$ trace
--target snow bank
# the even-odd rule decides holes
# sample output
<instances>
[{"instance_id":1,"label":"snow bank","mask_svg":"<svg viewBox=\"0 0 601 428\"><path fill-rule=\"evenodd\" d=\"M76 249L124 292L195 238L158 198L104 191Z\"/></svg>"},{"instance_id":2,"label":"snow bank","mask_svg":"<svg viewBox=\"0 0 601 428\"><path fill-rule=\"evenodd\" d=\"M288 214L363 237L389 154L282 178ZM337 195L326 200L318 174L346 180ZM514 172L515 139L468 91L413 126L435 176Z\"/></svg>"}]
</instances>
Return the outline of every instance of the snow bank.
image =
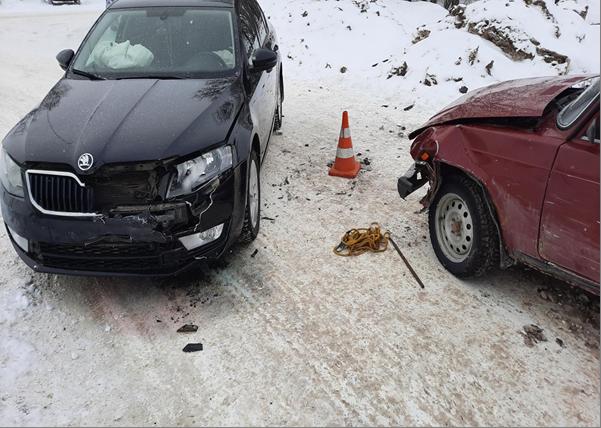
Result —
<instances>
[{"instance_id":1,"label":"snow bank","mask_svg":"<svg viewBox=\"0 0 601 428\"><path fill-rule=\"evenodd\" d=\"M494 43L508 56L519 60L528 59L541 60L555 68L560 73L565 74L575 72L594 72L599 70L599 56L591 54L599 52L599 29L590 25L590 20L598 20L598 7L595 16L591 11L589 2L564 1L557 4L553 1L529 0L506 2L483 0L464 8L462 17L455 17L455 23L462 26L472 33L480 35Z\"/></svg>"},{"instance_id":2,"label":"snow bank","mask_svg":"<svg viewBox=\"0 0 601 428\"><path fill-rule=\"evenodd\" d=\"M359 1L297 0L290 2L275 0L259 0L278 29L286 60L287 75L301 80L341 81L354 87L388 94L392 97L402 98L409 106L415 99L451 101L460 94L460 90L473 89L500 81L524 77L573 73L599 73L599 4L597 0L553 0L477 0L450 13L442 7L434 3L381 0ZM499 40L494 40L492 27L498 30Z\"/></svg>"},{"instance_id":3,"label":"snow bank","mask_svg":"<svg viewBox=\"0 0 601 428\"><path fill-rule=\"evenodd\" d=\"M81 12L95 10L104 10L106 4L105 0L81 0L81 5L64 4L66 5L53 5L43 0L0 0L0 16L7 15L25 15L34 13L36 14Z\"/></svg>"},{"instance_id":4,"label":"snow bank","mask_svg":"<svg viewBox=\"0 0 601 428\"><path fill-rule=\"evenodd\" d=\"M397 0L258 0L278 30L288 81L308 81L323 85L343 84L353 90L369 92L398 99L400 103L409 105L419 98L426 103L433 99L433 108L456 98L463 91L514 78L571 73L599 73L600 63L599 0L480 0L470 1L450 12L437 4L423 1L413 2ZM39 0L0 0L0 15L28 13L60 13L104 9L105 0L82 0L82 6L52 6Z\"/></svg>"}]
</instances>

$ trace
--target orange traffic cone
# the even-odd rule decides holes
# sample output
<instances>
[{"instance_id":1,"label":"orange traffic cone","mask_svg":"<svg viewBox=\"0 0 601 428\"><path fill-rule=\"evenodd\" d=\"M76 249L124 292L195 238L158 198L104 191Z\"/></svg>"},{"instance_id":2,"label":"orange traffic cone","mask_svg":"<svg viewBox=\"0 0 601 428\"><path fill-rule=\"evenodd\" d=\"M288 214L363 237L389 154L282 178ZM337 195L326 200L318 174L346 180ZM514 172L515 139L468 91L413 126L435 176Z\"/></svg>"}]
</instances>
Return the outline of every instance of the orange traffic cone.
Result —
<instances>
[{"instance_id":1,"label":"orange traffic cone","mask_svg":"<svg viewBox=\"0 0 601 428\"><path fill-rule=\"evenodd\" d=\"M351 179L357 177L358 174L361 168L360 163L356 160L352 144L349 122L348 111L343 111L342 127L337 152L336 160L329 172L330 176L342 177Z\"/></svg>"}]
</instances>

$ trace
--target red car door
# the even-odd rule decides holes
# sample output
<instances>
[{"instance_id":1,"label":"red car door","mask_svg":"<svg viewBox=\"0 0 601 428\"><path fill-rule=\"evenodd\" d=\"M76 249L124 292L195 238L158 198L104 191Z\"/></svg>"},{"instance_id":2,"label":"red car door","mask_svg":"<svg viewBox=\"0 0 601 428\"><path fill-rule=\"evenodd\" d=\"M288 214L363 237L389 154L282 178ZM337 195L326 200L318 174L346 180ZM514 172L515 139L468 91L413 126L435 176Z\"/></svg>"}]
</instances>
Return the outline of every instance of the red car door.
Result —
<instances>
[{"instance_id":1,"label":"red car door","mask_svg":"<svg viewBox=\"0 0 601 428\"><path fill-rule=\"evenodd\" d=\"M539 245L539 252L542 258L599 284L600 242L600 155L599 132L599 112L579 133L560 147L550 176L545 198L541 222ZM596 124L596 135L591 142L586 135L592 124Z\"/></svg>"}]
</instances>

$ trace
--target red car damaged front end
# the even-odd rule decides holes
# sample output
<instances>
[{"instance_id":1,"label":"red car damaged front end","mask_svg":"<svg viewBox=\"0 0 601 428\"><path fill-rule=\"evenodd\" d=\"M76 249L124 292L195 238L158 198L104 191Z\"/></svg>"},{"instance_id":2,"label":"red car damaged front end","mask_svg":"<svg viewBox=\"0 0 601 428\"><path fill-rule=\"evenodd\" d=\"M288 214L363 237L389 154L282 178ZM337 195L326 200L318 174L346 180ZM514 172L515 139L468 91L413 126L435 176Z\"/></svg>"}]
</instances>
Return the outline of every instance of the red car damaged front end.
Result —
<instances>
[{"instance_id":1,"label":"red car damaged front end","mask_svg":"<svg viewBox=\"0 0 601 428\"><path fill-rule=\"evenodd\" d=\"M398 189L400 196L404 199L430 181L430 191L422 201L426 209L427 207L427 201L436 188L437 173L433 170L438 166L435 160L440 148L439 142L435 137L436 131L436 127L431 127L419 135L413 143L411 147L410 153L415 162L413 166L398 180Z\"/></svg>"},{"instance_id":2,"label":"red car damaged front end","mask_svg":"<svg viewBox=\"0 0 601 428\"><path fill-rule=\"evenodd\" d=\"M404 199L428 183L430 188L421 202L425 210L429 210L430 235L435 252L443 266L460 278L481 274L494 266L508 266L516 262L524 263L599 294L599 76L564 76L560 77L527 79L502 83L470 93L443 110L410 135L414 140L410 151L415 163L398 181L398 193ZM562 126L561 115L570 109L579 111L569 126Z\"/></svg>"},{"instance_id":3,"label":"red car damaged front end","mask_svg":"<svg viewBox=\"0 0 601 428\"><path fill-rule=\"evenodd\" d=\"M409 138L414 140L410 153L416 164L398 181L398 189L403 200L431 180L436 181L436 177L431 174L435 166L440 149L440 142L444 141L445 145L454 144L446 139L450 127L457 125L481 125L489 124L517 129L529 128L537 124L544 115L550 103L571 87L592 77L584 75L570 75L572 76L531 78L503 82L473 91L458 99L431 118L428 122L410 134ZM436 189L431 188L429 195ZM427 205L427 196L423 201Z\"/></svg>"}]
</instances>

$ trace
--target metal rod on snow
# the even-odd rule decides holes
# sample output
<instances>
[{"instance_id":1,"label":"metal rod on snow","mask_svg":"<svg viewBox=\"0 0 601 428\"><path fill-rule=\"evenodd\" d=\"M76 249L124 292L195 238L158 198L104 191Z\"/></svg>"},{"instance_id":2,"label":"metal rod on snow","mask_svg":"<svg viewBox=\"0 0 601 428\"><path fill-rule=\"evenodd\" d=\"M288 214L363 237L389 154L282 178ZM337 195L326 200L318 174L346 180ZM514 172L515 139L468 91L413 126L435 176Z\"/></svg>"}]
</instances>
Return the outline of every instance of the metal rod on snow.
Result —
<instances>
[{"instance_id":1,"label":"metal rod on snow","mask_svg":"<svg viewBox=\"0 0 601 428\"><path fill-rule=\"evenodd\" d=\"M392 244L413 276L422 289L425 289L425 286L422 281L402 252L394 240L390 236L389 240Z\"/></svg>"}]
</instances>

